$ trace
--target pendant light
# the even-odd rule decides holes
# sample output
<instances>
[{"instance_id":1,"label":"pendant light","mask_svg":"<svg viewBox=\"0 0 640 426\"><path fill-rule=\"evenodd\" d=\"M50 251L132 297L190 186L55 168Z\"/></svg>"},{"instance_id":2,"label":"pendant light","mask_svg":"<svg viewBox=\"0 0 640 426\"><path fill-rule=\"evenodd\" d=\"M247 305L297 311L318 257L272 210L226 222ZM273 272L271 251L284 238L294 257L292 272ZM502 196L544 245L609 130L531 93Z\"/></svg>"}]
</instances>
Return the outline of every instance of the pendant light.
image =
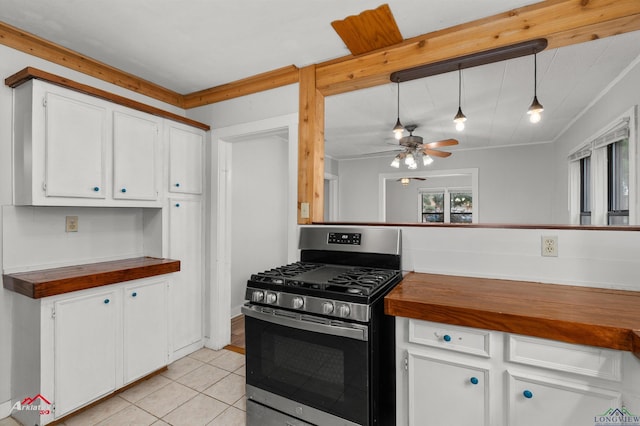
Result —
<instances>
[{"instance_id":1,"label":"pendant light","mask_svg":"<svg viewBox=\"0 0 640 426\"><path fill-rule=\"evenodd\" d=\"M540 103L537 98L537 53L534 52L534 96L533 101L527 112L529 114L529 118L531 123L538 123L541 119L541 114L544 109Z\"/></svg>"},{"instance_id":2,"label":"pendant light","mask_svg":"<svg viewBox=\"0 0 640 426\"><path fill-rule=\"evenodd\" d=\"M397 85L397 121L393 129L394 137L398 140L402 138L403 134L404 128L400 121L399 114L399 110L400 88L400 81L398 80L396 81Z\"/></svg>"},{"instance_id":3,"label":"pendant light","mask_svg":"<svg viewBox=\"0 0 640 426\"><path fill-rule=\"evenodd\" d=\"M463 113L461 109L461 69L459 65L458 69L459 73L459 103L458 101L459 107L457 113L452 121L457 124L456 125L456 130L460 131L464 130L465 126L465 122L467 119L465 115Z\"/></svg>"}]
</instances>

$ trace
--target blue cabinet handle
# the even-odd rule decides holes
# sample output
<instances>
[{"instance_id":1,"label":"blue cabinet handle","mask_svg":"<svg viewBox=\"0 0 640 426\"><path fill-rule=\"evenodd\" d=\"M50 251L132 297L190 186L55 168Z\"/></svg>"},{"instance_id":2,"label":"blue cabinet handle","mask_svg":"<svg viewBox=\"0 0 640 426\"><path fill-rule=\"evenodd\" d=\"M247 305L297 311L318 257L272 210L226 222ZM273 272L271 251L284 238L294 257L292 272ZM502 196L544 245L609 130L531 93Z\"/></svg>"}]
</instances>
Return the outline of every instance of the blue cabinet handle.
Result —
<instances>
[{"instance_id":1,"label":"blue cabinet handle","mask_svg":"<svg viewBox=\"0 0 640 426\"><path fill-rule=\"evenodd\" d=\"M96 192L97 192L101 189L97 186L96 186L92 189Z\"/></svg>"},{"instance_id":2,"label":"blue cabinet handle","mask_svg":"<svg viewBox=\"0 0 640 426\"><path fill-rule=\"evenodd\" d=\"M132 297L137 297L137 292L133 292L132 295Z\"/></svg>"},{"instance_id":3,"label":"blue cabinet handle","mask_svg":"<svg viewBox=\"0 0 640 426\"><path fill-rule=\"evenodd\" d=\"M523 393L523 396L528 399L531 399L533 397L533 393L529 390L525 390Z\"/></svg>"},{"instance_id":4,"label":"blue cabinet handle","mask_svg":"<svg viewBox=\"0 0 640 426\"><path fill-rule=\"evenodd\" d=\"M474 385L477 385L479 382L478 378L474 377L471 377L470 379L470 383Z\"/></svg>"},{"instance_id":5,"label":"blue cabinet handle","mask_svg":"<svg viewBox=\"0 0 640 426\"><path fill-rule=\"evenodd\" d=\"M122 188L121 191L122 193L126 193L127 192L126 188Z\"/></svg>"},{"instance_id":6,"label":"blue cabinet handle","mask_svg":"<svg viewBox=\"0 0 640 426\"><path fill-rule=\"evenodd\" d=\"M177 187L180 187L180 183L175 183L176 188Z\"/></svg>"},{"instance_id":7,"label":"blue cabinet handle","mask_svg":"<svg viewBox=\"0 0 640 426\"><path fill-rule=\"evenodd\" d=\"M110 302L110 298L109 300L108 298L104 300L104 304L109 304Z\"/></svg>"},{"instance_id":8,"label":"blue cabinet handle","mask_svg":"<svg viewBox=\"0 0 640 426\"><path fill-rule=\"evenodd\" d=\"M180 207L180 205L181 204L177 203L176 202L175 207Z\"/></svg>"},{"instance_id":9,"label":"blue cabinet handle","mask_svg":"<svg viewBox=\"0 0 640 426\"><path fill-rule=\"evenodd\" d=\"M450 342L451 340L451 336L449 335L445 335L444 334L443 339L446 342Z\"/></svg>"}]
</instances>

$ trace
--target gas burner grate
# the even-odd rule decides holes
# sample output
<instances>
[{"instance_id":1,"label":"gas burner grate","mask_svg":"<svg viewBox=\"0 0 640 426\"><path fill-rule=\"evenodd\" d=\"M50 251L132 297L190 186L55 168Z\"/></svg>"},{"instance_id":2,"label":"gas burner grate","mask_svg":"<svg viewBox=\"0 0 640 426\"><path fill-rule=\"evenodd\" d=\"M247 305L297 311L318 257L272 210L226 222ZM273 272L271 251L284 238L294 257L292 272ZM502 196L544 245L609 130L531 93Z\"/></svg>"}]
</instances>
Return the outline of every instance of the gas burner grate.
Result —
<instances>
[{"instance_id":1,"label":"gas burner grate","mask_svg":"<svg viewBox=\"0 0 640 426\"><path fill-rule=\"evenodd\" d=\"M288 278L296 276L305 272L311 271L318 268L323 265L318 264L302 262L297 262L271 269L256 275L261 275L265 276L274 277Z\"/></svg>"}]
</instances>

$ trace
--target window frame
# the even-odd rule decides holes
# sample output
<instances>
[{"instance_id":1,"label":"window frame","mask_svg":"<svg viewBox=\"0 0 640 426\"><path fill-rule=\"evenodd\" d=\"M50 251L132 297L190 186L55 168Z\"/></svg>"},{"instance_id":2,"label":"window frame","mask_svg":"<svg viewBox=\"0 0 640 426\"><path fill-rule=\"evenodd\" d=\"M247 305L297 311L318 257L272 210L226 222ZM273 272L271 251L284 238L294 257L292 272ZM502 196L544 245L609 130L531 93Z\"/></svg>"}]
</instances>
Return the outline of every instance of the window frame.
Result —
<instances>
[{"instance_id":1,"label":"window frame","mask_svg":"<svg viewBox=\"0 0 640 426\"><path fill-rule=\"evenodd\" d=\"M451 194L454 193L463 192L471 194L472 202L472 210L471 215L472 219L471 223L475 223L475 198L472 187L441 187L437 188L418 188L418 217L419 223L442 223L451 224ZM428 214L440 214L438 213L426 213L422 211L423 203L423 194L443 194L443 222L427 222L423 221L423 215Z\"/></svg>"}]
</instances>

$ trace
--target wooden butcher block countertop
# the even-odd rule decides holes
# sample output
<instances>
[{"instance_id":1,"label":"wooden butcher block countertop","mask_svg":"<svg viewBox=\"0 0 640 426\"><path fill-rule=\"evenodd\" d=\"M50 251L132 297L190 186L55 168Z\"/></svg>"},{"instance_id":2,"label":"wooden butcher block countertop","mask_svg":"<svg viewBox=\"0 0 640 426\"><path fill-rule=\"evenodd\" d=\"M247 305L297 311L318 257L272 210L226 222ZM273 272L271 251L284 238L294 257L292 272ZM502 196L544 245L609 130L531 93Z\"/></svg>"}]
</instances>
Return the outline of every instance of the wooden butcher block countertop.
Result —
<instances>
[{"instance_id":1,"label":"wooden butcher block countertop","mask_svg":"<svg viewBox=\"0 0 640 426\"><path fill-rule=\"evenodd\" d=\"M390 315L526 335L572 343L596 346L633 352L640 359L640 292L530 282L419 273L410 273L385 297L385 312Z\"/></svg>"},{"instance_id":2,"label":"wooden butcher block countertop","mask_svg":"<svg viewBox=\"0 0 640 426\"><path fill-rule=\"evenodd\" d=\"M7 289L35 299L51 296L127 281L180 271L180 261L169 259L149 257L138 257L120 260L80 265L3 275L3 285Z\"/></svg>"}]
</instances>

